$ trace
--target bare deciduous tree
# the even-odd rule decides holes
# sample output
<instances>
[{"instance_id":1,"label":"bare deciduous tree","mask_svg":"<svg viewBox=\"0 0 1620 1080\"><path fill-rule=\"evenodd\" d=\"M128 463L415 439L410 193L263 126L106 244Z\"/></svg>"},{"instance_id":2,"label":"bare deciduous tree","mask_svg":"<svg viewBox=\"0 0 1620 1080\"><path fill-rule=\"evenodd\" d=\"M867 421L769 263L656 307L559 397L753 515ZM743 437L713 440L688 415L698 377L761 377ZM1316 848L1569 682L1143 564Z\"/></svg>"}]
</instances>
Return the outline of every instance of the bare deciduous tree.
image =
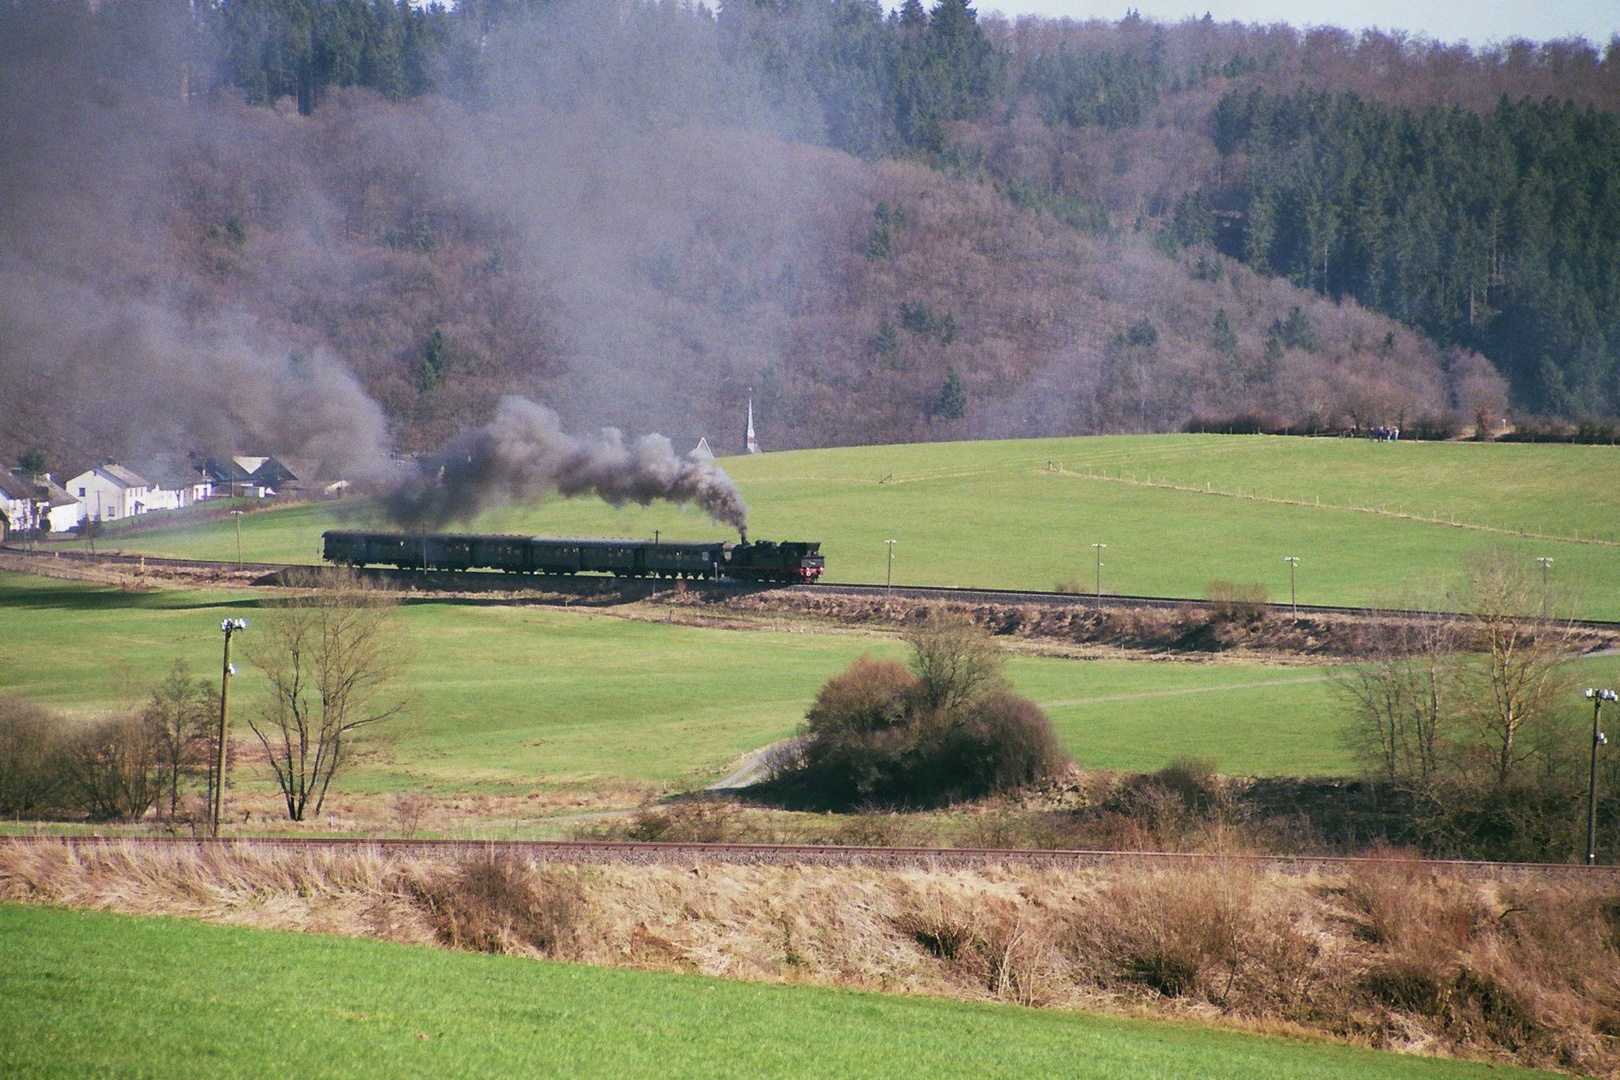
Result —
<instances>
[{"instance_id":1,"label":"bare deciduous tree","mask_svg":"<svg viewBox=\"0 0 1620 1080\"><path fill-rule=\"evenodd\" d=\"M1462 703L1475 731L1476 746L1499 785L1507 784L1519 766L1538 754L1536 742L1522 738L1526 728L1547 722L1571 694L1572 686L1565 664L1576 654L1570 622L1551 616L1547 600L1524 563L1499 549L1492 549L1470 562L1468 575L1476 622L1475 643L1485 661L1469 671L1469 686Z\"/></svg>"},{"instance_id":2,"label":"bare deciduous tree","mask_svg":"<svg viewBox=\"0 0 1620 1080\"><path fill-rule=\"evenodd\" d=\"M319 813L334 775L349 761L357 731L399 716L404 702L389 691L404 662L393 624L397 599L387 593L364 587L350 571L321 570L296 595L274 602L267 617L261 620L248 656L270 681L270 698L250 718L250 726L265 748L291 820L302 821L307 812Z\"/></svg>"},{"instance_id":3,"label":"bare deciduous tree","mask_svg":"<svg viewBox=\"0 0 1620 1080\"><path fill-rule=\"evenodd\" d=\"M42 706L22 698L0 696L0 813L24 815L52 806L61 789L61 773L58 760L60 748L66 737L62 717Z\"/></svg>"},{"instance_id":4,"label":"bare deciduous tree","mask_svg":"<svg viewBox=\"0 0 1620 1080\"><path fill-rule=\"evenodd\" d=\"M177 816L182 789L187 779L205 770L209 761L219 707L218 693L207 680L193 679L185 660L177 659L164 681L154 688L142 715L153 742L159 776L159 812L172 819Z\"/></svg>"},{"instance_id":5,"label":"bare deciduous tree","mask_svg":"<svg viewBox=\"0 0 1620 1080\"><path fill-rule=\"evenodd\" d=\"M919 683L924 706L935 710L951 710L994 690L1007 688L1003 654L987 631L964 619L937 617L921 622L904 636L914 651L910 666Z\"/></svg>"},{"instance_id":6,"label":"bare deciduous tree","mask_svg":"<svg viewBox=\"0 0 1620 1080\"><path fill-rule=\"evenodd\" d=\"M106 719L82 729L70 738L62 754L63 777L69 799L95 820L138 820L149 810L160 794L160 774L157 750L151 729L137 715Z\"/></svg>"},{"instance_id":7,"label":"bare deciduous tree","mask_svg":"<svg viewBox=\"0 0 1620 1080\"><path fill-rule=\"evenodd\" d=\"M1461 853L1540 858L1558 852L1570 833L1581 788L1569 745L1577 729L1567 721L1574 695L1565 664L1578 652L1572 623L1553 616L1534 574L1509 554L1492 550L1468 563L1468 616L1417 620L1389 632L1372 656L1338 681L1348 706L1350 739L1376 777L1407 797L1408 824L1432 846Z\"/></svg>"},{"instance_id":8,"label":"bare deciduous tree","mask_svg":"<svg viewBox=\"0 0 1620 1080\"><path fill-rule=\"evenodd\" d=\"M1456 619L1436 617L1390 628L1375 645L1371 657L1341 677L1338 685L1349 701L1352 727L1351 741L1373 771L1392 784L1415 792L1430 792L1442 772L1442 758L1455 731L1448 718L1461 674L1463 641Z\"/></svg>"}]
</instances>

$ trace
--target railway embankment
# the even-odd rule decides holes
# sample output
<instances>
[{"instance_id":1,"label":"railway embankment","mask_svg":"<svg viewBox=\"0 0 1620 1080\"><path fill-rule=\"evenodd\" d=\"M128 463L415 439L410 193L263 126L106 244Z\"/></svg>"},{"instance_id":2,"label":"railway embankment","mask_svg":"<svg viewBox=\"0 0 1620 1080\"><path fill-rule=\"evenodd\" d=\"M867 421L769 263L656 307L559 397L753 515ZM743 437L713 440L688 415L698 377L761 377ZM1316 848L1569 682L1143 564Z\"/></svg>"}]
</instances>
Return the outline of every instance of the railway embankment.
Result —
<instances>
[{"instance_id":1,"label":"railway embankment","mask_svg":"<svg viewBox=\"0 0 1620 1080\"><path fill-rule=\"evenodd\" d=\"M0 844L0 899L160 914L595 964L1164 1017L1417 1052L1548 1067L1586 1075L1613 1075L1620 1066L1619 915L1612 876L1559 879L1464 875L1443 866L1395 857L1291 871L1237 858L1122 858L1105 863L1028 865L1010 860L956 866L727 862L687 850L653 862L539 859L497 846L110 844Z\"/></svg>"},{"instance_id":2,"label":"railway embankment","mask_svg":"<svg viewBox=\"0 0 1620 1080\"><path fill-rule=\"evenodd\" d=\"M587 576L553 577L471 572L372 569L360 572L375 584L413 594L463 598L470 603L589 607L700 625L745 626L760 618L790 618L883 630L902 627L940 611L972 620L1003 639L1039 651L1097 648L1194 657L1227 655L1275 658L1352 659L1369 654L1396 626L1416 620L1467 615L1149 597L1087 596L1053 593L825 584L803 586ZM0 569L137 589L162 585L274 588L296 585L307 568L77 552L0 549ZM1620 622L1580 621L1567 629L1569 642L1578 652L1593 653L1620 648Z\"/></svg>"}]
</instances>

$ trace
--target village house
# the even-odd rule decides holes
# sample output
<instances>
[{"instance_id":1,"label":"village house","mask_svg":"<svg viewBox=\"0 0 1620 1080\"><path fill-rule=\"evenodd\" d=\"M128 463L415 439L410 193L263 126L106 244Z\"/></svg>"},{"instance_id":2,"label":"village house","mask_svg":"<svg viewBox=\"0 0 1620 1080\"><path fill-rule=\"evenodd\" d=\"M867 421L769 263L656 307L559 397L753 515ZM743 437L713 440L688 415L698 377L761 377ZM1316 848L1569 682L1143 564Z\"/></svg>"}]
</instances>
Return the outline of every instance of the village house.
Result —
<instances>
[{"instance_id":1,"label":"village house","mask_svg":"<svg viewBox=\"0 0 1620 1080\"><path fill-rule=\"evenodd\" d=\"M70 494L81 503L87 516L95 520L110 521L141 514L152 508L154 484L127 468L110 460L74 477L67 482L66 487Z\"/></svg>"},{"instance_id":2,"label":"village house","mask_svg":"<svg viewBox=\"0 0 1620 1080\"><path fill-rule=\"evenodd\" d=\"M0 540L39 530L54 532L70 531L83 520L84 512L81 504L47 474L31 476L19 470L0 472Z\"/></svg>"},{"instance_id":3,"label":"village house","mask_svg":"<svg viewBox=\"0 0 1620 1080\"><path fill-rule=\"evenodd\" d=\"M45 503L48 508L45 512L48 532L68 532L78 527L85 519L84 506L63 487L55 482L48 473L38 478L45 497Z\"/></svg>"},{"instance_id":4,"label":"village house","mask_svg":"<svg viewBox=\"0 0 1620 1080\"><path fill-rule=\"evenodd\" d=\"M263 498L275 496L280 489L297 481L298 477L285 465L274 457L262 456L236 455L228 458L207 458L202 467L204 474L212 481L214 493L222 496Z\"/></svg>"},{"instance_id":5,"label":"village house","mask_svg":"<svg viewBox=\"0 0 1620 1080\"><path fill-rule=\"evenodd\" d=\"M172 455L131 463L131 471L150 480L152 485L151 494L146 507L147 511L184 508L212 497L214 492L213 482L196 458Z\"/></svg>"},{"instance_id":6,"label":"village house","mask_svg":"<svg viewBox=\"0 0 1620 1080\"><path fill-rule=\"evenodd\" d=\"M227 458L205 458L195 453L184 457L173 455L135 462L128 466L109 460L67 481L67 493L81 508L80 516L103 521L112 521L154 511L184 508L214 497L266 498L298 487L298 477L290 467L273 457L240 455Z\"/></svg>"},{"instance_id":7,"label":"village house","mask_svg":"<svg viewBox=\"0 0 1620 1080\"><path fill-rule=\"evenodd\" d=\"M33 484L20 477L8 473L0 475L0 540L10 539L14 535L27 533L38 527L39 517L39 491Z\"/></svg>"}]
</instances>

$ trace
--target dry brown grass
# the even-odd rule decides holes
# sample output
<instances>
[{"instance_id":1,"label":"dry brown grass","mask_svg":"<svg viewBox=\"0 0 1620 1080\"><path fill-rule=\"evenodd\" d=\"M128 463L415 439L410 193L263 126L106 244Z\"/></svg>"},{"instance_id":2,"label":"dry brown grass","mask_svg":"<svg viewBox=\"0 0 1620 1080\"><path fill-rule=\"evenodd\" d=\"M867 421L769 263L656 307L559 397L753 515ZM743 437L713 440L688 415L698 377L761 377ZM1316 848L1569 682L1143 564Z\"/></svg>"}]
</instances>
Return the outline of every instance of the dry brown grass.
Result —
<instances>
[{"instance_id":1,"label":"dry brown grass","mask_svg":"<svg viewBox=\"0 0 1620 1080\"><path fill-rule=\"evenodd\" d=\"M1307 1031L1371 1045L1518 1062L1607 1076L1620 1071L1620 896L1595 884L1464 881L1394 853L1347 873L1274 877L1241 860L1216 858L1197 866L1120 865L1104 870L1046 870L1012 867L942 870L692 864L560 866L509 858L408 855L366 850L334 852L139 846L112 841L98 846L0 845L0 898L354 935L600 964L1069 1007L1198 1017L1252 1029Z\"/></svg>"}]
</instances>

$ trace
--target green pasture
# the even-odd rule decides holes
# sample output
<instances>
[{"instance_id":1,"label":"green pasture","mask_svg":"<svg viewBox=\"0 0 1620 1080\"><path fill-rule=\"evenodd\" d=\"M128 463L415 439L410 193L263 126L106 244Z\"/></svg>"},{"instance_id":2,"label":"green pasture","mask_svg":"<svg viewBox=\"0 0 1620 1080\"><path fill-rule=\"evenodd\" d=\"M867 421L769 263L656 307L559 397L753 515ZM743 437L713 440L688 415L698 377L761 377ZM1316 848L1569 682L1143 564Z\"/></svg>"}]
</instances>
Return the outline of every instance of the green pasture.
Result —
<instances>
[{"instance_id":1,"label":"green pasture","mask_svg":"<svg viewBox=\"0 0 1620 1080\"><path fill-rule=\"evenodd\" d=\"M361 940L9 904L0 908L0 1074L19 1080L125 1077L226 1080L275 1076L319 1080L389 1076L433 1077L702 1078L973 1078L1055 1076L1117 1080L1166 1077L1332 1080L1538 1076L1530 1071L1238 1034L1190 1024L1104 1018L1077 1013L599 968L408 947Z\"/></svg>"},{"instance_id":2,"label":"green pasture","mask_svg":"<svg viewBox=\"0 0 1620 1080\"><path fill-rule=\"evenodd\" d=\"M884 446L765 454L725 460L751 507L752 536L822 539L831 581L882 582L889 569L887 540L893 539L895 583L1047 589L1070 580L1089 590L1096 582L1095 542L1103 544L1102 587L1106 592L1198 598L1214 580L1263 584L1277 601L1289 597L1288 554L1299 558L1297 583L1301 603L1444 606L1468 557L1493 545L1552 560L1548 583L1587 617L1620 619L1620 448L1598 446L1446 443L1402 443L1253 436L1156 435ZM693 510L663 506L617 509L592 500L553 500L490 512L467 529L526 533L724 538L728 532ZM313 561L326 527L379 525L372 504L359 501L243 515L242 554L249 561ZM237 521L228 517L104 539L105 546L158 554L235 559Z\"/></svg>"},{"instance_id":3,"label":"green pasture","mask_svg":"<svg viewBox=\"0 0 1620 1080\"><path fill-rule=\"evenodd\" d=\"M755 629L703 629L660 622L652 609L636 620L602 612L416 599L401 608L401 637L408 655L406 717L342 780L343 789L359 793L431 786L438 793L517 793L542 788L610 789L619 784L667 790L702 786L723 775L741 755L793 733L820 685L862 653L902 660L906 647L892 637L808 629L803 624L767 623ZM1008 666L1017 690L1045 706L1068 750L1087 767L1151 770L1188 756L1210 759L1224 773L1262 775L1341 775L1355 766L1341 739L1338 707L1329 667L1017 657ZM0 573L0 692L31 697L85 718L137 703L179 656L201 677L219 677L222 617L261 618L256 598L226 591L149 590L137 592ZM249 662L254 629L236 636L238 671L232 698L237 738L251 738L244 719L264 694L261 678ZM1582 679L1620 682L1620 656L1580 661Z\"/></svg>"}]
</instances>

